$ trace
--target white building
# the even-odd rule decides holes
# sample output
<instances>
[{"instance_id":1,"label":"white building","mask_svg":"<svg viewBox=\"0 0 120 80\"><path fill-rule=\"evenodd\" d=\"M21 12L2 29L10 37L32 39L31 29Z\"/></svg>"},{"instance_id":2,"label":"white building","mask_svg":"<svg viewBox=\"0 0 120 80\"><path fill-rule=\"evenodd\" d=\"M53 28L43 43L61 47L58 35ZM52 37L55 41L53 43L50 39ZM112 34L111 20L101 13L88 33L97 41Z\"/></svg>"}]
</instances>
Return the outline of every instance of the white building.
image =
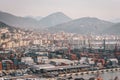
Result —
<instances>
[{"instance_id":1,"label":"white building","mask_svg":"<svg viewBox=\"0 0 120 80\"><path fill-rule=\"evenodd\" d=\"M32 58L33 57L22 57L21 60L21 62L23 62L27 64L33 64L34 62Z\"/></svg>"},{"instance_id":2,"label":"white building","mask_svg":"<svg viewBox=\"0 0 120 80\"><path fill-rule=\"evenodd\" d=\"M59 66L70 65L74 65L74 61L73 61L66 59L50 59L50 63L57 66Z\"/></svg>"},{"instance_id":3,"label":"white building","mask_svg":"<svg viewBox=\"0 0 120 80\"><path fill-rule=\"evenodd\" d=\"M49 62L48 57L44 56L38 56L37 58L37 62L40 63L48 63Z\"/></svg>"}]
</instances>

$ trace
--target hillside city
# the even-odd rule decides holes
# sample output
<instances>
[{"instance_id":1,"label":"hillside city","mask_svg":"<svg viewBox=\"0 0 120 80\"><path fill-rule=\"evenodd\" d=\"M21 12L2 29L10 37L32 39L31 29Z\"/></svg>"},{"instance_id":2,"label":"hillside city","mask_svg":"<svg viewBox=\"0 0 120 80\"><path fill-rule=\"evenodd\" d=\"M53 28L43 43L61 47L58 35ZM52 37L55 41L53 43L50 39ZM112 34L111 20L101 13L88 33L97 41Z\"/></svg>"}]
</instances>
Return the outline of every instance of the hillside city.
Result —
<instances>
[{"instance_id":1,"label":"hillside city","mask_svg":"<svg viewBox=\"0 0 120 80\"><path fill-rule=\"evenodd\" d=\"M120 80L120 0L0 0L0 80Z\"/></svg>"},{"instance_id":2,"label":"hillside city","mask_svg":"<svg viewBox=\"0 0 120 80\"><path fill-rule=\"evenodd\" d=\"M38 32L27 30L19 29L13 29L8 27L2 26L0 30L0 73L1 79L6 80L57 80L85 80L82 78L83 79L78 78L78 74L82 76L86 74L95 74L99 73L110 72L119 71L120 69L119 67L120 63L120 35L100 35L90 34L86 35L66 32L62 31L53 33L47 32ZM94 80L92 79L88 79L92 77L83 77L87 80Z\"/></svg>"}]
</instances>

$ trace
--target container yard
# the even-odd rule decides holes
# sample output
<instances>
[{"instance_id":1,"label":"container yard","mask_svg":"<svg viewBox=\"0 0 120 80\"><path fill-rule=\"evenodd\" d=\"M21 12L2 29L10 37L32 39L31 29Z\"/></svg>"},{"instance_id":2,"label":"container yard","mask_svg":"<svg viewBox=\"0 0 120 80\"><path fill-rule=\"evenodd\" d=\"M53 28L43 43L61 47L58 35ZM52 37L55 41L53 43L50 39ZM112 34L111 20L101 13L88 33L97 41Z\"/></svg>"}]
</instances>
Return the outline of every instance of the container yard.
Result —
<instances>
[{"instance_id":1,"label":"container yard","mask_svg":"<svg viewBox=\"0 0 120 80\"><path fill-rule=\"evenodd\" d=\"M24 80L43 80L47 79L50 80L75 80L79 78L83 78L84 80L88 80L93 77L95 78L100 77L104 77L104 80L107 80L104 75L111 74L112 72L114 76L111 78L115 78L115 72L119 74L120 68L120 36L118 35L104 35L104 37L99 35L78 35L70 33L56 33L50 34L44 33L29 33L29 37L27 32L23 34L23 32L19 32L22 36L18 39L22 39L20 42L18 41L15 42L19 42L19 47L17 43L15 44L11 43L11 47L10 44L8 47L7 41L5 42L1 42L0 51L0 77L2 80L6 79L11 80L23 79ZM99 76L95 77L98 73L99 71ZM40 39L39 36L43 36ZM85 75L86 76L88 77L86 79ZM14 38L9 38L12 39Z\"/></svg>"}]
</instances>

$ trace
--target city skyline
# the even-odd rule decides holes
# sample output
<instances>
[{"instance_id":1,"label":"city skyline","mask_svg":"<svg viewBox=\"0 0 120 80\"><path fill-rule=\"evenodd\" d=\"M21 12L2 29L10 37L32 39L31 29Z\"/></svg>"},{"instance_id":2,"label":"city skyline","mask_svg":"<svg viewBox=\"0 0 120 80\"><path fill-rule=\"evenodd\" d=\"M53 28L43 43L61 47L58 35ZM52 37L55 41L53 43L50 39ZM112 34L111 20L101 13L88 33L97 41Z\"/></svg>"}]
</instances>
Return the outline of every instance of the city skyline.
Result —
<instances>
[{"instance_id":1,"label":"city skyline","mask_svg":"<svg viewBox=\"0 0 120 80\"><path fill-rule=\"evenodd\" d=\"M75 1L71 0L18 0L20 1L16 0L7 1L9 0L0 0L0 11L7 12L17 16L41 16L43 17L55 12L62 12L66 14L68 16L74 19L82 17L95 17L107 20L113 19L120 18L120 13L119 9L120 5L119 6L120 1L118 0L90 0L92 1L88 0L73 0Z\"/></svg>"}]
</instances>

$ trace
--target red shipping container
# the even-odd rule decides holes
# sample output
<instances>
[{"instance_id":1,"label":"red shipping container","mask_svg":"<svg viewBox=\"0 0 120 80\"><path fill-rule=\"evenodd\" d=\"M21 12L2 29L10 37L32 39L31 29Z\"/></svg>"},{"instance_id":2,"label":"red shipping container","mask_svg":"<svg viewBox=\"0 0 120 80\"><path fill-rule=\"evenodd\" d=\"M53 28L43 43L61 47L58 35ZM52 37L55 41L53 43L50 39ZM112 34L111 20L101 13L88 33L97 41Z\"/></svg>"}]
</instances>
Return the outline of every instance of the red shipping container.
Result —
<instances>
[{"instance_id":1,"label":"red shipping container","mask_svg":"<svg viewBox=\"0 0 120 80\"><path fill-rule=\"evenodd\" d=\"M70 57L71 55L71 60L77 60L77 58L76 54L71 54Z\"/></svg>"},{"instance_id":2,"label":"red shipping container","mask_svg":"<svg viewBox=\"0 0 120 80\"><path fill-rule=\"evenodd\" d=\"M0 62L0 70L2 70L2 62Z\"/></svg>"}]
</instances>

